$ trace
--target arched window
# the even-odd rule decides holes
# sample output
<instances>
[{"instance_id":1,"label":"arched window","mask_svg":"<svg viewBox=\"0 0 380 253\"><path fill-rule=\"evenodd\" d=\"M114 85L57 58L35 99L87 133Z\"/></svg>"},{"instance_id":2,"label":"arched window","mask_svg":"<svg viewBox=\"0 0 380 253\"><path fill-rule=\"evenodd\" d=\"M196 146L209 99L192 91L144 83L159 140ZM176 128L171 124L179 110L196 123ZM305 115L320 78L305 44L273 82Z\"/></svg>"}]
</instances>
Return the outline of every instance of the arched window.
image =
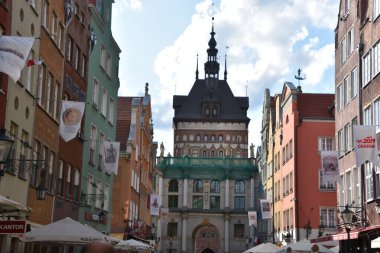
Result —
<instances>
[{"instance_id":1,"label":"arched window","mask_svg":"<svg viewBox=\"0 0 380 253\"><path fill-rule=\"evenodd\" d=\"M198 141L199 142L201 138L199 134L196 136L196 141Z\"/></svg>"},{"instance_id":2,"label":"arched window","mask_svg":"<svg viewBox=\"0 0 380 253\"><path fill-rule=\"evenodd\" d=\"M235 193L240 194L245 193L245 186L244 181L240 180L239 180L235 182Z\"/></svg>"},{"instance_id":3,"label":"arched window","mask_svg":"<svg viewBox=\"0 0 380 253\"><path fill-rule=\"evenodd\" d=\"M211 135L211 141L213 141L214 143L215 139L215 135Z\"/></svg>"},{"instance_id":4,"label":"arched window","mask_svg":"<svg viewBox=\"0 0 380 253\"><path fill-rule=\"evenodd\" d=\"M223 135L219 135L218 139L219 141L223 141Z\"/></svg>"},{"instance_id":5,"label":"arched window","mask_svg":"<svg viewBox=\"0 0 380 253\"><path fill-rule=\"evenodd\" d=\"M220 150L219 153L219 158L223 158L224 154L223 150Z\"/></svg>"},{"instance_id":6,"label":"arched window","mask_svg":"<svg viewBox=\"0 0 380 253\"><path fill-rule=\"evenodd\" d=\"M210 188L210 192L213 193L220 193L220 185L219 181L215 180L213 180L212 182L211 180Z\"/></svg>"},{"instance_id":7,"label":"arched window","mask_svg":"<svg viewBox=\"0 0 380 253\"><path fill-rule=\"evenodd\" d=\"M176 135L175 139L177 140L175 141L179 141L179 135Z\"/></svg>"},{"instance_id":8,"label":"arched window","mask_svg":"<svg viewBox=\"0 0 380 253\"><path fill-rule=\"evenodd\" d=\"M241 151L239 150L238 149L235 153L235 157L237 158L241 158Z\"/></svg>"},{"instance_id":9,"label":"arched window","mask_svg":"<svg viewBox=\"0 0 380 253\"><path fill-rule=\"evenodd\" d=\"M175 179L171 179L169 182L169 187L168 191L171 192L178 192L178 181Z\"/></svg>"},{"instance_id":10,"label":"arched window","mask_svg":"<svg viewBox=\"0 0 380 253\"><path fill-rule=\"evenodd\" d=\"M204 135L204 141L208 141L208 136L206 135Z\"/></svg>"},{"instance_id":11,"label":"arched window","mask_svg":"<svg viewBox=\"0 0 380 253\"><path fill-rule=\"evenodd\" d=\"M196 193L203 193L203 184L202 180L194 180L193 188L193 192Z\"/></svg>"},{"instance_id":12,"label":"arched window","mask_svg":"<svg viewBox=\"0 0 380 253\"><path fill-rule=\"evenodd\" d=\"M211 156L212 158L215 157L215 151L213 149L211 152Z\"/></svg>"}]
</instances>

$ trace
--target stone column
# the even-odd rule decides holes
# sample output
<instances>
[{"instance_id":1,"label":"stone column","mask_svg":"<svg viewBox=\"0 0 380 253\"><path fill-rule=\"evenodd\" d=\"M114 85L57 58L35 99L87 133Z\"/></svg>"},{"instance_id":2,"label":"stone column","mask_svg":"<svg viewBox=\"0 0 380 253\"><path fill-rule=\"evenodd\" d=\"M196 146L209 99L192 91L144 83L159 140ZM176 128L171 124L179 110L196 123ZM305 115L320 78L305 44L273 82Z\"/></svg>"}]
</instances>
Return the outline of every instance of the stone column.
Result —
<instances>
[{"instance_id":1,"label":"stone column","mask_svg":"<svg viewBox=\"0 0 380 253\"><path fill-rule=\"evenodd\" d=\"M250 183L250 208L254 208L254 189L255 191L254 184L254 178L251 178Z\"/></svg>"},{"instance_id":2,"label":"stone column","mask_svg":"<svg viewBox=\"0 0 380 253\"><path fill-rule=\"evenodd\" d=\"M188 187L188 180L186 177L183 182L184 185L183 190L184 191L183 194L183 207L186 208L188 207L187 197Z\"/></svg>"},{"instance_id":3,"label":"stone column","mask_svg":"<svg viewBox=\"0 0 380 253\"><path fill-rule=\"evenodd\" d=\"M187 252L186 250L186 246L187 230L187 216L188 215L184 214L182 216L182 239L181 248L183 253Z\"/></svg>"},{"instance_id":4,"label":"stone column","mask_svg":"<svg viewBox=\"0 0 380 253\"><path fill-rule=\"evenodd\" d=\"M230 219L229 214L225 214L224 219L225 219L224 230L224 252L227 253L229 252L229 217Z\"/></svg>"},{"instance_id":5,"label":"stone column","mask_svg":"<svg viewBox=\"0 0 380 253\"><path fill-rule=\"evenodd\" d=\"M225 208L229 208L229 179L226 179L225 182Z\"/></svg>"}]
</instances>

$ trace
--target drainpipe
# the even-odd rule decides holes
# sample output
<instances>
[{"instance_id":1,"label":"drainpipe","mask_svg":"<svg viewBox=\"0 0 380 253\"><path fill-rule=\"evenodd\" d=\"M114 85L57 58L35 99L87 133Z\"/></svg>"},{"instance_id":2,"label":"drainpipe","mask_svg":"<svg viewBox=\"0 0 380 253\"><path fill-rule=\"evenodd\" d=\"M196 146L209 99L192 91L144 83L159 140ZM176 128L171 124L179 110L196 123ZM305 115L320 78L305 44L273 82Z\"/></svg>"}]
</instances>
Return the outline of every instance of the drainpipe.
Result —
<instances>
[{"instance_id":1,"label":"drainpipe","mask_svg":"<svg viewBox=\"0 0 380 253\"><path fill-rule=\"evenodd\" d=\"M302 123L302 119L298 118L298 123L295 129L294 146L295 149L294 154L294 159L295 163L294 170L294 175L295 179L294 181L295 201L294 201L296 206L295 209L296 223L294 224L294 228L296 232L296 241L299 241L300 236L299 233L299 229L297 229L297 225L298 227L300 223L299 220L299 198L298 194L299 190L298 185L298 140L298 129L301 125Z\"/></svg>"}]
</instances>

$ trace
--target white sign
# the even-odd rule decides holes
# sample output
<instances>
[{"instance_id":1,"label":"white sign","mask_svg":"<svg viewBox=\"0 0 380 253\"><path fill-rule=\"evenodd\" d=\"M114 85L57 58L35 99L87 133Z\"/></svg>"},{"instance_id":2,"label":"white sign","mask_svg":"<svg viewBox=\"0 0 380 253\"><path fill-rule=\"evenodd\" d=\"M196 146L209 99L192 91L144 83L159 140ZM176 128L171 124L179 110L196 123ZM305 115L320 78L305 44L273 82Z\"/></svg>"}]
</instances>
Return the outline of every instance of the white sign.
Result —
<instances>
[{"instance_id":1,"label":"white sign","mask_svg":"<svg viewBox=\"0 0 380 253\"><path fill-rule=\"evenodd\" d=\"M249 211L248 214L249 226L253 225L256 226L257 226L257 212L255 211Z\"/></svg>"},{"instance_id":2,"label":"white sign","mask_svg":"<svg viewBox=\"0 0 380 253\"><path fill-rule=\"evenodd\" d=\"M373 163L378 166L380 165L378 154L377 144L376 137L376 127L371 125L354 125L353 130L356 159L356 166L359 167L364 163L368 161Z\"/></svg>"},{"instance_id":3,"label":"white sign","mask_svg":"<svg viewBox=\"0 0 380 253\"><path fill-rule=\"evenodd\" d=\"M118 165L118 161L120 146L120 142L105 141L104 140L102 149L103 151L102 157L103 159L103 166L105 171L117 175Z\"/></svg>"},{"instance_id":4,"label":"white sign","mask_svg":"<svg viewBox=\"0 0 380 253\"><path fill-rule=\"evenodd\" d=\"M263 219L268 219L272 218L271 206L271 202L268 200L264 199L260 199L261 208L262 218Z\"/></svg>"},{"instance_id":5,"label":"white sign","mask_svg":"<svg viewBox=\"0 0 380 253\"><path fill-rule=\"evenodd\" d=\"M59 133L62 138L65 142L67 142L75 138L77 135L80 128L85 106L85 102L66 101L62 101L61 112L60 118Z\"/></svg>"}]
</instances>

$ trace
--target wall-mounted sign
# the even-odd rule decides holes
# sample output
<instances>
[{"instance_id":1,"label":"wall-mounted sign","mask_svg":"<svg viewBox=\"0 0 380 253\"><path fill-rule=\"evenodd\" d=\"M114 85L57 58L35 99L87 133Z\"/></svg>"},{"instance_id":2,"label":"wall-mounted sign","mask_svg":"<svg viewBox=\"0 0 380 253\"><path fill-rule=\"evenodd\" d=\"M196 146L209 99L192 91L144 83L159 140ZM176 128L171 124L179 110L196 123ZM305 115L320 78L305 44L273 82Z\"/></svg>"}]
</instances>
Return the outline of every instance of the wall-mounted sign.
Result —
<instances>
[{"instance_id":1,"label":"wall-mounted sign","mask_svg":"<svg viewBox=\"0 0 380 253\"><path fill-rule=\"evenodd\" d=\"M107 217L105 216L104 218L100 219L99 215L95 213L87 212L85 214L85 220L91 221L103 224L107 224Z\"/></svg>"},{"instance_id":2,"label":"wall-mounted sign","mask_svg":"<svg viewBox=\"0 0 380 253\"><path fill-rule=\"evenodd\" d=\"M26 225L26 221L24 220L1 220L0 223L0 234L21 234L25 233Z\"/></svg>"}]
</instances>

